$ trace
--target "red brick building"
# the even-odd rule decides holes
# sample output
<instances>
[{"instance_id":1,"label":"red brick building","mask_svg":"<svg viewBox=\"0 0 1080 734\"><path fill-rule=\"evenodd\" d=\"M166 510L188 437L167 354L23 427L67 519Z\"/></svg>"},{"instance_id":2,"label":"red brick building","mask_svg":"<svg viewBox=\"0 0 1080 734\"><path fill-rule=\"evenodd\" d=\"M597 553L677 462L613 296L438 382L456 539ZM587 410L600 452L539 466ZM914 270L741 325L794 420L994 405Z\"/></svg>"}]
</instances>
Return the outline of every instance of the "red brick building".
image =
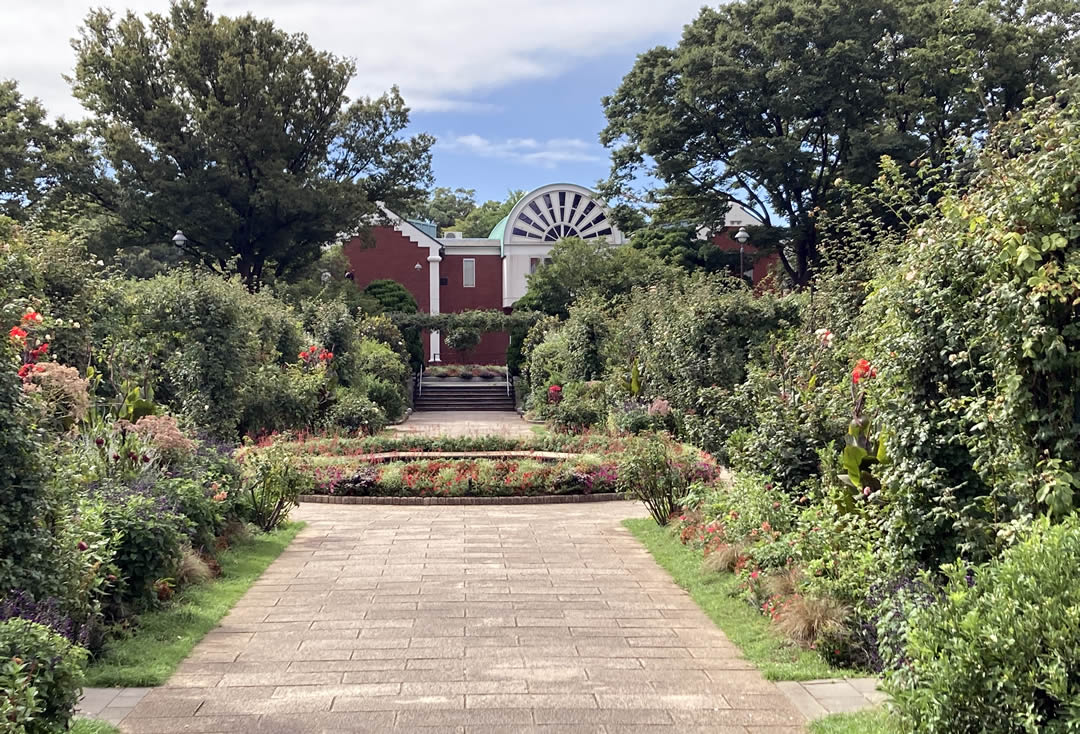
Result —
<instances>
[{"instance_id":1,"label":"red brick building","mask_svg":"<svg viewBox=\"0 0 1080 734\"><path fill-rule=\"evenodd\" d=\"M409 221L387 211L392 224L374 229L370 244L354 238L343 247L353 272L356 285L362 289L376 279L394 279L410 290L422 312L444 313L478 309L509 310L526 292L528 275L544 262L555 242L566 237L603 238L613 245L623 245L626 239L610 219L608 209L587 189L571 184L550 184L525 195L486 238L464 238L452 231L438 238L433 224ZM479 346L464 356L446 347L437 331L425 337L426 358L430 362L504 364L509 340L507 333L485 334ZM759 223L740 210L746 221L732 221L714 239L719 247L739 249L731 234L740 226L750 226ZM767 270L768 264L754 263L754 283Z\"/></svg>"}]
</instances>

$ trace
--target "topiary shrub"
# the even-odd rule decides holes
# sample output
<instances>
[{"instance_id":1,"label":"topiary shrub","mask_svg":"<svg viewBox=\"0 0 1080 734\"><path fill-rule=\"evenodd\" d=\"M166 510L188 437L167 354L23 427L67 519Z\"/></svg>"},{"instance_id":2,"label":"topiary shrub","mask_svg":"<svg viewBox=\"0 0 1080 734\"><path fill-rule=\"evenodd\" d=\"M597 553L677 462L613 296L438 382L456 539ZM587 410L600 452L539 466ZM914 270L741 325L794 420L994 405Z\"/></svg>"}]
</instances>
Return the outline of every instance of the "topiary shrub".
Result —
<instances>
[{"instance_id":1,"label":"topiary shrub","mask_svg":"<svg viewBox=\"0 0 1080 734\"><path fill-rule=\"evenodd\" d=\"M28 734L58 734L68 731L81 690L87 652L43 625L21 618L0 621L0 720L7 724L13 722L17 725L3 730Z\"/></svg>"},{"instance_id":2,"label":"topiary shrub","mask_svg":"<svg viewBox=\"0 0 1080 734\"><path fill-rule=\"evenodd\" d=\"M934 733L982 732L995 733L1076 731L1080 726L1080 583L1080 518L1072 516L1056 527L1040 520L1022 542L1004 552L1000 558L976 569L957 563L946 568L948 582L935 605L912 610L908 620L905 664L886 679L904 731Z\"/></svg>"}]
</instances>

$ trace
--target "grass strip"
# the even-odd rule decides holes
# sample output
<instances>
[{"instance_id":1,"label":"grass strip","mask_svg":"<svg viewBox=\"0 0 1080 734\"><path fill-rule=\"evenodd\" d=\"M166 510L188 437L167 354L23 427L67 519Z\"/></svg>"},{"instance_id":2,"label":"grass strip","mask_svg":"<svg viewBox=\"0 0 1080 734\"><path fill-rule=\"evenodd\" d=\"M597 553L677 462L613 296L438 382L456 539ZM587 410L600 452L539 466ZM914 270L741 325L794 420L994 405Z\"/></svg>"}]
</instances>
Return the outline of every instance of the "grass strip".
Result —
<instances>
[{"instance_id":1,"label":"grass strip","mask_svg":"<svg viewBox=\"0 0 1080 734\"><path fill-rule=\"evenodd\" d=\"M810 724L810 734L893 734L898 731L888 711L883 708L853 713L847 713L833 714L817 720Z\"/></svg>"},{"instance_id":2,"label":"grass strip","mask_svg":"<svg viewBox=\"0 0 1080 734\"><path fill-rule=\"evenodd\" d=\"M647 548L659 565L669 572L677 584L688 591L693 599L722 631L769 680L801 681L828 678L850 677L854 671L832 668L816 651L803 649L793 644L773 629L768 619L736 595L737 585L735 574L706 572L701 568L701 552L683 545L667 528L658 526L651 518L635 518L622 521L632 534Z\"/></svg>"},{"instance_id":3,"label":"grass strip","mask_svg":"<svg viewBox=\"0 0 1080 734\"><path fill-rule=\"evenodd\" d=\"M199 641L220 622L223 617L303 528L304 523L292 523L271 533L258 535L248 542L234 546L219 556L222 576L208 583L188 588L178 595L168 607L140 615L138 627L132 635L110 641L102 654L88 667L85 685L91 687L125 687L154 686L163 684Z\"/></svg>"},{"instance_id":4,"label":"grass strip","mask_svg":"<svg viewBox=\"0 0 1080 734\"><path fill-rule=\"evenodd\" d=\"M75 718L72 723L69 734L121 734L120 730L114 726L106 722L98 720L83 718Z\"/></svg>"}]
</instances>

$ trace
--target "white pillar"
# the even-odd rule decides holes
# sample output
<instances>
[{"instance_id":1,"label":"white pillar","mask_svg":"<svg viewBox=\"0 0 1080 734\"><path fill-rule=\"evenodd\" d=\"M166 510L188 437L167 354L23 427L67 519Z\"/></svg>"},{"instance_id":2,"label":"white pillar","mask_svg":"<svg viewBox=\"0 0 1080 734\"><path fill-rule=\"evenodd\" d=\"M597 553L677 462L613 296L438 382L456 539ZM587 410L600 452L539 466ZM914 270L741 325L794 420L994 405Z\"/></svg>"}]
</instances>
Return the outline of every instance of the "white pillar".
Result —
<instances>
[{"instance_id":1,"label":"white pillar","mask_svg":"<svg viewBox=\"0 0 1080 734\"><path fill-rule=\"evenodd\" d=\"M434 251L427 258L429 265L429 313L434 314L440 313L440 269L441 257ZM440 352L440 333L433 330L430 334L430 349L431 361L436 362L441 361Z\"/></svg>"}]
</instances>

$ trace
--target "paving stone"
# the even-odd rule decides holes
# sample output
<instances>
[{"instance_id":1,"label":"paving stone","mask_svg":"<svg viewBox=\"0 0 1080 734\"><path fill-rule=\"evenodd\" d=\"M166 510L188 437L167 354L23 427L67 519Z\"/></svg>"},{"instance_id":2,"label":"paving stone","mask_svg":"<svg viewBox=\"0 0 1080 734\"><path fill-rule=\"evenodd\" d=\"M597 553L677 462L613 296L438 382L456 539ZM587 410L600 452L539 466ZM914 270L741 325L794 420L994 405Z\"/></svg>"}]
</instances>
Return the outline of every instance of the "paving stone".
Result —
<instances>
[{"instance_id":1,"label":"paving stone","mask_svg":"<svg viewBox=\"0 0 1080 734\"><path fill-rule=\"evenodd\" d=\"M555 505L420 506L305 504L294 515L309 524L216 630L205 638L168 684L138 700L121 725L127 732L313 732L396 731L473 733L526 732L618 734L654 731L743 733L756 726L802 730L804 718L776 685L766 681L619 523L623 518L645 514L639 505L623 502ZM865 702L873 690L848 686L845 690ZM104 694L89 701L105 708L110 702Z\"/></svg>"}]
</instances>

